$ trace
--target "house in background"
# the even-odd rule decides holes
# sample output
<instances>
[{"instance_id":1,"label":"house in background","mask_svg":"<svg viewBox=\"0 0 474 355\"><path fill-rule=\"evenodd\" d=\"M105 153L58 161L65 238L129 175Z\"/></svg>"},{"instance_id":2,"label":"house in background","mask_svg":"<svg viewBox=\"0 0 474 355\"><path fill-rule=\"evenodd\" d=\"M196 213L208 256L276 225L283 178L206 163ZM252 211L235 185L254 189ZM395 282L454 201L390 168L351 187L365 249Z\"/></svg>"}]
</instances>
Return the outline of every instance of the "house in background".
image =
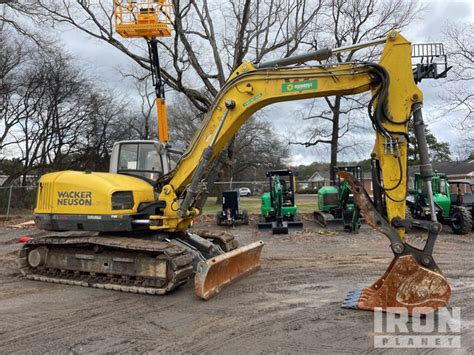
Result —
<instances>
[{"instance_id":1,"label":"house in background","mask_svg":"<svg viewBox=\"0 0 474 355\"><path fill-rule=\"evenodd\" d=\"M449 181L462 180L470 180L474 181L474 160L468 160L466 161L455 161L449 162L433 163L433 170L446 175ZM409 188L412 189L414 185L413 178L415 173L419 172L419 168L418 164L413 166L410 166L408 170L409 174ZM467 185L463 187L466 189Z\"/></svg>"},{"instance_id":2,"label":"house in background","mask_svg":"<svg viewBox=\"0 0 474 355\"><path fill-rule=\"evenodd\" d=\"M449 179L454 180L470 180L474 179L474 160L469 160L465 161L455 161L449 162L433 163L433 170L440 173L444 173ZM408 172L411 177L416 173L419 172L419 165L413 165L408 167Z\"/></svg>"},{"instance_id":3,"label":"house in background","mask_svg":"<svg viewBox=\"0 0 474 355\"><path fill-rule=\"evenodd\" d=\"M433 163L433 170L447 175L448 179L452 181L457 180L472 180L474 183L474 160L470 160L466 161L458 161L437 163ZM329 171L315 171L307 181L300 184L299 188L316 192L320 187L333 185L331 184ZM373 184L370 172L365 171L363 174L363 184L367 192L372 196L373 190ZM419 165L408 166L408 189L414 189L414 182L413 178L415 173L419 171Z\"/></svg>"},{"instance_id":4,"label":"house in background","mask_svg":"<svg viewBox=\"0 0 474 355\"><path fill-rule=\"evenodd\" d=\"M433 169L439 172L441 172L447 175L448 179L455 180L463 180L465 179L470 180L474 179L474 160L469 160L467 161L460 161L437 163L433 164Z\"/></svg>"},{"instance_id":5,"label":"house in background","mask_svg":"<svg viewBox=\"0 0 474 355\"><path fill-rule=\"evenodd\" d=\"M311 193L316 193L319 188L325 185L325 178L317 171L316 171L305 181L299 182L297 179L297 190L300 191L305 191Z\"/></svg>"},{"instance_id":6,"label":"house in background","mask_svg":"<svg viewBox=\"0 0 474 355\"><path fill-rule=\"evenodd\" d=\"M330 186L335 184L330 180L330 175L329 171L316 171L310 178L308 181L314 181L316 187L316 180L319 185L318 184L318 189L323 186ZM362 182L364 186L364 187L371 196L372 193L372 182L370 172L362 172Z\"/></svg>"}]
</instances>

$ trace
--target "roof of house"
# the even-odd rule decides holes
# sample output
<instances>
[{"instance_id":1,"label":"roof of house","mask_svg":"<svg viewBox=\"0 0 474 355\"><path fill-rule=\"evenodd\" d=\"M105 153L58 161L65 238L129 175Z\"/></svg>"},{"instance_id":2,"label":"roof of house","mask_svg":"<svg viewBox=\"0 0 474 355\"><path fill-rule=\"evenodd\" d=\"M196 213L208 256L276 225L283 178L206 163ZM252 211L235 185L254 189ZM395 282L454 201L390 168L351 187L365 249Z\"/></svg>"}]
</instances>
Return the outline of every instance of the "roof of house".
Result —
<instances>
[{"instance_id":1,"label":"roof of house","mask_svg":"<svg viewBox=\"0 0 474 355\"><path fill-rule=\"evenodd\" d=\"M330 173L327 169L326 171L315 172L310 178L309 181L318 181L316 180L312 180L312 179L315 174L318 174L321 178L325 180L329 180L330 178ZM370 179L371 177L370 172L362 171L362 178L365 179Z\"/></svg>"},{"instance_id":2,"label":"roof of house","mask_svg":"<svg viewBox=\"0 0 474 355\"><path fill-rule=\"evenodd\" d=\"M466 176L470 175L474 176L474 160L469 160L467 161L455 161L449 162L433 163L433 170L443 173L449 176L456 175L461 175ZM408 171L409 175L415 174L414 173L419 171L419 165L415 165L413 166L409 166Z\"/></svg>"},{"instance_id":3,"label":"roof of house","mask_svg":"<svg viewBox=\"0 0 474 355\"><path fill-rule=\"evenodd\" d=\"M327 180L330 179L330 174L329 170L325 171L321 171L320 174L323 178Z\"/></svg>"},{"instance_id":4,"label":"roof of house","mask_svg":"<svg viewBox=\"0 0 474 355\"><path fill-rule=\"evenodd\" d=\"M324 181L324 177L317 171L315 171L308 179L308 181L313 182L315 182Z\"/></svg>"}]
</instances>

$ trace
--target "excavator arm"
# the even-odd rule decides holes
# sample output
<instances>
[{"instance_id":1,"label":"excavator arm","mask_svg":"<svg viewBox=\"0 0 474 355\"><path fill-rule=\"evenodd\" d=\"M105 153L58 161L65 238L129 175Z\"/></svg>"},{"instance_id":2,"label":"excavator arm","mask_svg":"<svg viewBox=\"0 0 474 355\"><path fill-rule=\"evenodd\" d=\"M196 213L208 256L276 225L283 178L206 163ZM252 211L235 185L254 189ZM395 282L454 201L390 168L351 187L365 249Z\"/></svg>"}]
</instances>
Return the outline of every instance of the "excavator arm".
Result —
<instances>
[{"instance_id":1,"label":"excavator arm","mask_svg":"<svg viewBox=\"0 0 474 355\"><path fill-rule=\"evenodd\" d=\"M344 177L351 185L359 208L368 223L388 237L395 258L384 276L369 288L352 291L344 303L345 307L372 310L378 307L388 310L392 307L406 307L410 313L419 312L419 307L428 307L422 311L427 313L447 304L450 294L450 287L432 258L434 243L440 227L435 223L419 225L429 231L428 243L422 251L406 243L404 236L405 228L409 227L405 219L405 201L407 185L407 166L408 122L411 117L415 118L416 135L420 149L422 175L428 184L431 180L431 166L428 159L424 126L421 114L422 93L414 82L411 61L411 44L396 31L387 36L379 63L353 63L312 66L285 66L305 61L327 59L336 51L324 50L298 57L256 65L248 62L243 63L230 77L220 92L195 137L178 163L174 172L160 181L162 188L160 196L165 206L163 215L150 217L151 229L168 231L185 230L192 224L192 219L199 214L205 196L202 183L211 164L241 126L258 110L266 106L279 102L337 95L341 96L352 95L370 91L372 95L368 115L376 134L372 157L374 188L374 199L369 198L359 181L347 173ZM377 41L368 45L381 43Z\"/></svg>"}]
</instances>

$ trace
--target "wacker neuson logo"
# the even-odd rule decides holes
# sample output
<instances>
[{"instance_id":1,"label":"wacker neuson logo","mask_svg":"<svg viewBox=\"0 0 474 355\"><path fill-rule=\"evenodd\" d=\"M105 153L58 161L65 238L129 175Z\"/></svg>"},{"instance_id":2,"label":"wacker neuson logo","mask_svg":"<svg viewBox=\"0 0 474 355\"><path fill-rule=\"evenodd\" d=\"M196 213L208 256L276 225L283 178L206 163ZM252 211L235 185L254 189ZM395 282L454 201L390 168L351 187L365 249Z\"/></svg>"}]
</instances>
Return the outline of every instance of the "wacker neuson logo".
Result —
<instances>
[{"instance_id":1,"label":"wacker neuson logo","mask_svg":"<svg viewBox=\"0 0 474 355\"><path fill-rule=\"evenodd\" d=\"M413 316L409 316L407 308L389 308L386 313L380 308L376 308L374 314L374 348L457 348L461 347L461 319L460 308L452 308L450 311L444 307L436 312L428 313L426 308L421 307L413 310Z\"/></svg>"},{"instance_id":2,"label":"wacker neuson logo","mask_svg":"<svg viewBox=\"0 0 474 355\"><path fill-rule=\"evenodd\" d=\"M92 206L92 192L76 191L59 191L58 193L57 206Z\"/></svg>"}]
</instances>

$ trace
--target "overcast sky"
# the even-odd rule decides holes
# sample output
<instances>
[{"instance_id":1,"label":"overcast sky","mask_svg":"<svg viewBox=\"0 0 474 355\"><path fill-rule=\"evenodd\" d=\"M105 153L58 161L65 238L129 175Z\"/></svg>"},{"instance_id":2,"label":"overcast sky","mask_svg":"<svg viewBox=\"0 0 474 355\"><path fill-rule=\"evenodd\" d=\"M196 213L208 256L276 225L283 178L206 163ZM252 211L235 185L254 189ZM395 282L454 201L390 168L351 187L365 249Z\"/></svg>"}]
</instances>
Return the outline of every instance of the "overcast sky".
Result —
<instances>
[{"instance_id":1,"label":"overcast sky","mask_svg":"<svg viewBox=\"0 0 474 355\"><path fill-rule=\"evenodd\" d=\"M87 69L91 76L97 78L97 82L107 87L117 88L122 91L130 90L130 82L123 78L118 70L130 68L130 59L110 45L87 37L75 30L62 31L61 37L65 46ZM474 22L474 1L466 0L431 0L422 2L428 7L423 20L419 20L403 31L404 36L410 39L413 43L436 42L440 41L441 33L447 22ZM424 93L424 115L430 124L430 128L437 138L442 141L455 142L457 133L447 121L442 119L435 106L441 89L434 81L427 80L421 83L420 87ZM298 126L302 127L306 124L294 114L303 102L293 102L280 104L265 108L264 113L268 121L279 135L286 137L296 132L288 130L290 120L292 127ZM291 164L311 163L313 161L329 161L329 149L321 148L307 148L291 146ZM358 154L350 153L342 156L340 160L355 160L367 158L372 144L372 135L358 137L364 147Z\"/></svg>"}]
</instances>

